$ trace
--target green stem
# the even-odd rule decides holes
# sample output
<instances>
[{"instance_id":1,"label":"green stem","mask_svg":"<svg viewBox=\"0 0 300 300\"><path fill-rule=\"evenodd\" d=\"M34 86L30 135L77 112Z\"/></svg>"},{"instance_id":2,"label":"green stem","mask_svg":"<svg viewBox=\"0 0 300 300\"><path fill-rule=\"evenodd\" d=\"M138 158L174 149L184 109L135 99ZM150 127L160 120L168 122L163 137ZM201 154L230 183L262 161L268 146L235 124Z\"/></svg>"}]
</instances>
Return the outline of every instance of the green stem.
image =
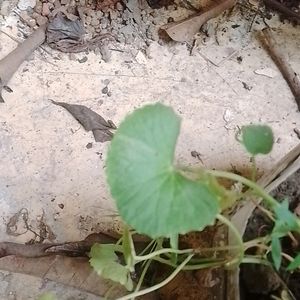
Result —
<instances>
[{"instance_id":1,"label":"green stem","mask_svg":"<svg viewBox=\"0 0 300 300\"><path fill-rule=\"evenodd\" d=\"M224 265L225 263L224 259L220 259L220 261L217 260L219 259L204 259L203 262L204 263L192 265L187 265L181 270L187 271L204 269L205 268L218 267ZM152 259L154 260L164 264L168 265L176 269L177 265L172 263L171 261L164 259L160 257L156 257ZM208 261L210 262L207 262Z\"/></svg>"},{"instance_id":2,"label":"green stem","mask_svg":"<svg viewBox=\"0 0 300 300\"><path fill-rule=\"evenodd\" d=\"M271 236L269 235L265 235L267 236L257 238L244 243L244 247L245 251L250 248L255 247L261 244L266 244L271 241Z\"/></svg>"},{"instance_id":3,"label":"green stem","mask_svg":"<svg viewBox=\"0 0 300 300\"><path fill-rule=\"evenodd\" d=\"M151 246L156 244L156 240L153 240L141 251L142 252L138 254L141 256L145 253L151 248L149 247L153 247Z\"/></svg>"},{"instance_id":4,"label":"green stem","mask_svg":"<svg viewBox=\"0 0 300 300\"><path fill-rule=\"evenodd\" d=\"M268 260L264 259L263 258L258 256L254 256L248 255L249 256L244 256L243 260L242 258L242 263L257 264L261 264L269 266L273 266L272 265Z\"/></svg>"},{"instance_id":5,"label":"green stem","mask_svg":"<svg viewBox=\"0 0 300 300\"><path fill-rule=\"evenodd\" d=\"M242 261L244 254L244 246L242 238L240 234L236 228L230 220L229 220L222 215L218 214L217 217L218 220L224 224L228 226L228 227L232 232L236 238L239 248L239 252L237 258L233 260L227 264L225 265L228 267L236 263L238 264Z\"/></svg>"},{"instance_id":6,"label":"green stem","mask_svg":"<svg viewBox=\"0 0 300 300\"><path fill-rule=\"evenodd\" d=\"M197 254L205 252L218 252L238 249L242 246L238 245L231 245L233 246L214 247L208 248L204 248L188 249L178 250L171 248L164 248L148 254L143 256L139 255L134 257L134 259L138 262L144 261L145 260L152 259L157 256L164 254L174 253L179 254L188 254L192 253Z\"/></svg>"},{"instance_id":7,"label":"green stem","mask_svg":"<svg viewBox=\"0 0 300 300\"><path fill-rule=\"evenodd\" d=\"M225 178L235 181L240 182L252 189L255 193L264 199L271 207L275 207L279 205L277 201L264 190L264 189L254 182L242 176L228 172L224 171L212 170L207 170L206 172L216 177Z\"/></svg>"},{"instance_id":8,"label":"green stem","mask_svg":"<svg viewBox=\"0 0 300 300\"><path fill-rule=\"evenodd\" d=\"M177 275L190 260L193 256L193 254L190 254L174 271L171 275L161 282L160 283L153 286L137 292L134 292L128 295L119 298L116 300L128 300L132 298L138 297L152 292L158 289L159 289L173 280Z\"/></svg>"},{"instance_id":9,"label":"green stem","mask_svg":"<svg viewBox=\"0 0 300 300\"><path fill-rule=\"evenodd\" d=\"M138 292L140 289L142 284L147 271L148 271L148 269L152 261L150 260L149 259L146 263L146 264L142 272L137 285L134 292ZM136 299L134 298L134 297L130 299L132 300Z\"/></svg>"},{"instance_id":10,"label":"green stem","mask_svg":"<svg viewBox=\"0 0 300 300\"><path fill-rule=\"evenodd\" d=\"M194 249L188 249L180 250L169 248L164 248L159 250L158 250L143 256L136 256L133 258L137 261L142 261L152 259L156 256L158 256L162 254L168 253L185 254L190 254L194 252Z\"/></svg>"}]
</instances>

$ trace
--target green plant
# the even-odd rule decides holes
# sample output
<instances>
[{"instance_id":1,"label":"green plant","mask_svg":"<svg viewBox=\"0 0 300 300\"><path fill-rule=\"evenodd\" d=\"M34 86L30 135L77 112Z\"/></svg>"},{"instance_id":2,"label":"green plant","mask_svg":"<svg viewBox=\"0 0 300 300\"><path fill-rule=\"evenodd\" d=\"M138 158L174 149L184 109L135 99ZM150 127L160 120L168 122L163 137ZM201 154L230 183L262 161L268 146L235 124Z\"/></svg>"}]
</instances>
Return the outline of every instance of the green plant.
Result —
<instances>
[{"instance_id":1,"label":"green plant","mask_svg":"<svg viewBox=\"0 0 300 300\"><path fill-rule=\"evenodd\" d=\"M230 268L242 263L256 263L271 264L267 257L271 254L275 268L280 268L283 257L291 262L286 269L292 270L300 266L300 254L294 259L282 252L280 239L294 231L300 232L300 220L289 211L287 202L279 203L252 180L230 172L202 169L175 165L174 160L174 152L180 128L180 119L172 109L161 104L146 105L135 111L124 120L113 139L107 156L107 178L111 193L116 202L119 213L126 224L122 238L114 245L94 245L91 250L91 264L101 276L122 284L130 291L135 291L119 299L131 299L156 290L172 280L182 270L194 270L219 266ZM269 214L274 220L274 227L272 232L264 237L244 243L241 236L231 222L222 213L246 195L251 194L263 200ZM178 249L179 235L194 231L199 231L219 221L228 226L236 238L236 245L226 245L222 247L203 249ZM256 172L255 159L256 155L269 153L273 145L273 132L267 125L249 125L241 128L239 140L251 155L253 166L253 180ZM175 269L165 280L144 290L140 290L147 271L152 261L168 265ZM151 237L148 247L137 255L133 238L135 232ZM245 187L241 192L224 188L219 182L220 177L234 182L238 182ZM135 289L130 276L137 265L143 266L139 280ZM245 255L245 251L253 247L260 247L260 256ZM210 259L199 257L199 253L213 253ZM223 253L223 259L213 257L214 252ZM170 242L166 248L166 241Z\"/></svg>"}]
</instances>

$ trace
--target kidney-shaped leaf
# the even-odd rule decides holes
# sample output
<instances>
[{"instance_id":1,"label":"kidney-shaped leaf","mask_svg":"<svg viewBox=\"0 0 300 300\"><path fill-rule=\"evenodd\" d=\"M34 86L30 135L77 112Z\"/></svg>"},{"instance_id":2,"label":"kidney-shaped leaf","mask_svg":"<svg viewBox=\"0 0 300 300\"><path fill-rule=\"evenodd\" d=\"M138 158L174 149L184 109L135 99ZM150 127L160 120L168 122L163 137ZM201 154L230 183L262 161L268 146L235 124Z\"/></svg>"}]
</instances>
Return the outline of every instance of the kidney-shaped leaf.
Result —
<instances>
[{"instance_id":1,"label":"kidney-shaped leaf","mask_svg":"<svg viewBox=\"0 0 300 300\"><path fill-rule=\"evenodd\" d=\"M139 232L148 235L153 238L163 236L167 237L179 233L183 234L192 230L200 230L212 223L219 209L217 196L212 193L204 182L194 181L183 176L173 165L175 147L180 128L180 119L172 109L161 104L146 106L135 111L123 121L112 140L107 159L107 176L112 195L116 201L119 212L124 221Z\"/></svg>"},{"instance_id":2,"label":"kidney-shaped leaf","mask_svg":"<svg viewBox=\"0 0 300 300\"><path fill-rule=\"evenodd\" d=\"M97 244L97 243L92 246L90 253L90 264L99 275L106 279L109 279L113 281L121 284L127 288L130 292L133 288L133 283L130 274L129 270L124 266L118 263L118 257L115 253L115 245L111 244Z\"/></svg>"},{"instance_id":3,"label":"kidney-shaped leaf","mask_svg":"<svg viewBox=\"0 0 300 300\"><path fill-rule=\"evenodd\" d=\"M243 126L242 129L242 142L246 148L249 153L253 155L262 154L268 154L272 149L274 141L273 133L271 128L269 126L265 125L249 125L247 126Z\"/></svg>"}]
</instances>

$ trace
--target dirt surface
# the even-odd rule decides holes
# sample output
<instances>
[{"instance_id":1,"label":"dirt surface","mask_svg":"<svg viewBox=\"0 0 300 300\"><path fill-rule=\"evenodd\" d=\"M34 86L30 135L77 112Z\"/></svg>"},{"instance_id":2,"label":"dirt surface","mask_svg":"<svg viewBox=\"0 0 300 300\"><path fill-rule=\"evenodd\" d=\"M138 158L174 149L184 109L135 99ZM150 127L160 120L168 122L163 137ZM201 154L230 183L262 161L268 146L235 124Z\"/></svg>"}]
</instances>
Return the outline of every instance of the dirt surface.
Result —
<instances>
[{"instance_id":1,"label":"dirt surface","mask_svg":"<svg viewBox=\"0 0 300 300\"><path fill-rule=\"evenodd\" d=\"M252 299L267 300L272 299L271 296L275 294L278 298L283 288L283 284L286 284L296 298L294 299L300 299L300 292L299 288L300 272L296 270L292 274L282 271L278 275L275 271L268 267L257 265L244 265L242 269L241 283L244 288L245 295L243 299L248 300ZM295 174L290 177L273 191L272 194L279 202L288 199L290 204L290 208L295 214L300 215L300 169ZM259 236L263 236L271 231L273 224L259 209L256 209L248 224L245 234L245 240L249 240ZM282 241L283 251L294 257L300 249L299 245L292 245L289 239L285 239ZM296 236L299 243L300 241L299 236Z\"/></svg>"}]
</instances>

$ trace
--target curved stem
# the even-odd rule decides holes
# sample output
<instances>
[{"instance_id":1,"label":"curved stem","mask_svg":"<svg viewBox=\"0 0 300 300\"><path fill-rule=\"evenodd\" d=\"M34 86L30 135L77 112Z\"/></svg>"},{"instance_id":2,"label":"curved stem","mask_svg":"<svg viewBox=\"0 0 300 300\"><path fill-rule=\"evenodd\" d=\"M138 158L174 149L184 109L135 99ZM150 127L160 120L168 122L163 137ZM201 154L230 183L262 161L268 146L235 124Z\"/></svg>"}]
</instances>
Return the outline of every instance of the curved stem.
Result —
<instances>
[{"instance_id":1,"label":"curved stem","mask_svg":"<svg viewBox=\"0 0 300 300\"><path fill-rule=\"evenodd\" d=\"M186 249L180 250L169 248L164 248L159 250L158 250L143 256L136 256L133 258L137 261L142 261L152 259L156 256L158 256L162 254L168 253L185 254L189 254L194 252L194 249Z\"/></svg>"},{"instance_id":2,"label":"curved stem","mask_svg":"<svg viewBox=\"0 0 300 300\"><path fill-rule=\"evenodd\" d=\"M244 242L244 249L246 250L250 248L255 247L260 244L263 243L261 244L266 244L271 241L271 235L267 235L262 237L261 237L251 240L247 242Z\"/></svg>"},{"instance_id":3,"label":"curved stem","mask_svg":"<svg viewBox=\"0 0 300 300\"><path fill-rule=\"evenodd\" d=\"M150 259L155 259L153 258L162 254L166 254L166 255L170 253L183 254L191 254L189 253L199 254L205 252L221 252L231 250L235 250L240 248L240 245L233 245L231 246L224 246L218 247L204 248L186 249L178 250L170 248L165 248L155 251L143 256L139 255L134 257L134 259L138 262L139 262Z\"/></svg>"},{"instance_id":4,"label":"curved stem","mask_svg":"<svg viewBox=\"0 0 300 300\"><path fill-rule=\"evenodd\" d=\"M244 254L244 246L242 238L240 234L236 228L230 220L229 220L222 215L218 214L217 217L218 220L224 224L228 226L228 227L232 232L236 238L239 247L239 251L237 259L231 260L233 261L226 263L227 267L228 267L236 263L238 264L242 261Z\"/></svg>"},{"instance_id":5,"label":"curved stem","mask_svg":"<svg viewBox=\"0 0 300 300\"><path fill-rule=\"evenodd\" d=\"M249 256L244 256L243 260L242 258L242 263L259 264L267 265L268 266L272 266L272 264L267 260L261 257L248 255Z\"/></svg>"},{"instance_id":6,"label":"curved stem","mask_svg":"<svg viewBox=\"0 0 300 300\"><path fill-rule=\"evenodd\" d=\"M136 287L134 292L138 292L140 289L142 284L147 271L152 261L150 260L149 259L146 263L146 264L142 272ZM134 300L135 299L133 296L131 300Z\"/></svg>"},{"instance_id":7,"label":"curved stem","mask_svg":"<svg viewBox=\"0 0 300 300\"><path fill-rule=\"evenodd\" d=\"M207 170L206 172L216 177L226 178L235 181L240 182L252 189L256 194L260 196L272 207L278 206L279 205L277 201L264 190L264 189L254 182L242 176L228 172L224 171L212 170Z\"/></svg>"},{"instance_id":8,"label":"curved stem","mask_svg":"<svg viewBox=\"0 0 300 300\"><path fill-rule=\"evenodd\" d=\"M128 295L119 298L116 300L127 300L150 293L162 287L167 284L175 278L176 276L190 260L193 256L193 254L190 254L174 271L171 275L161 282L160 283L153 286L137 292L134 292Z\"/></svg>"}]
</instances>

